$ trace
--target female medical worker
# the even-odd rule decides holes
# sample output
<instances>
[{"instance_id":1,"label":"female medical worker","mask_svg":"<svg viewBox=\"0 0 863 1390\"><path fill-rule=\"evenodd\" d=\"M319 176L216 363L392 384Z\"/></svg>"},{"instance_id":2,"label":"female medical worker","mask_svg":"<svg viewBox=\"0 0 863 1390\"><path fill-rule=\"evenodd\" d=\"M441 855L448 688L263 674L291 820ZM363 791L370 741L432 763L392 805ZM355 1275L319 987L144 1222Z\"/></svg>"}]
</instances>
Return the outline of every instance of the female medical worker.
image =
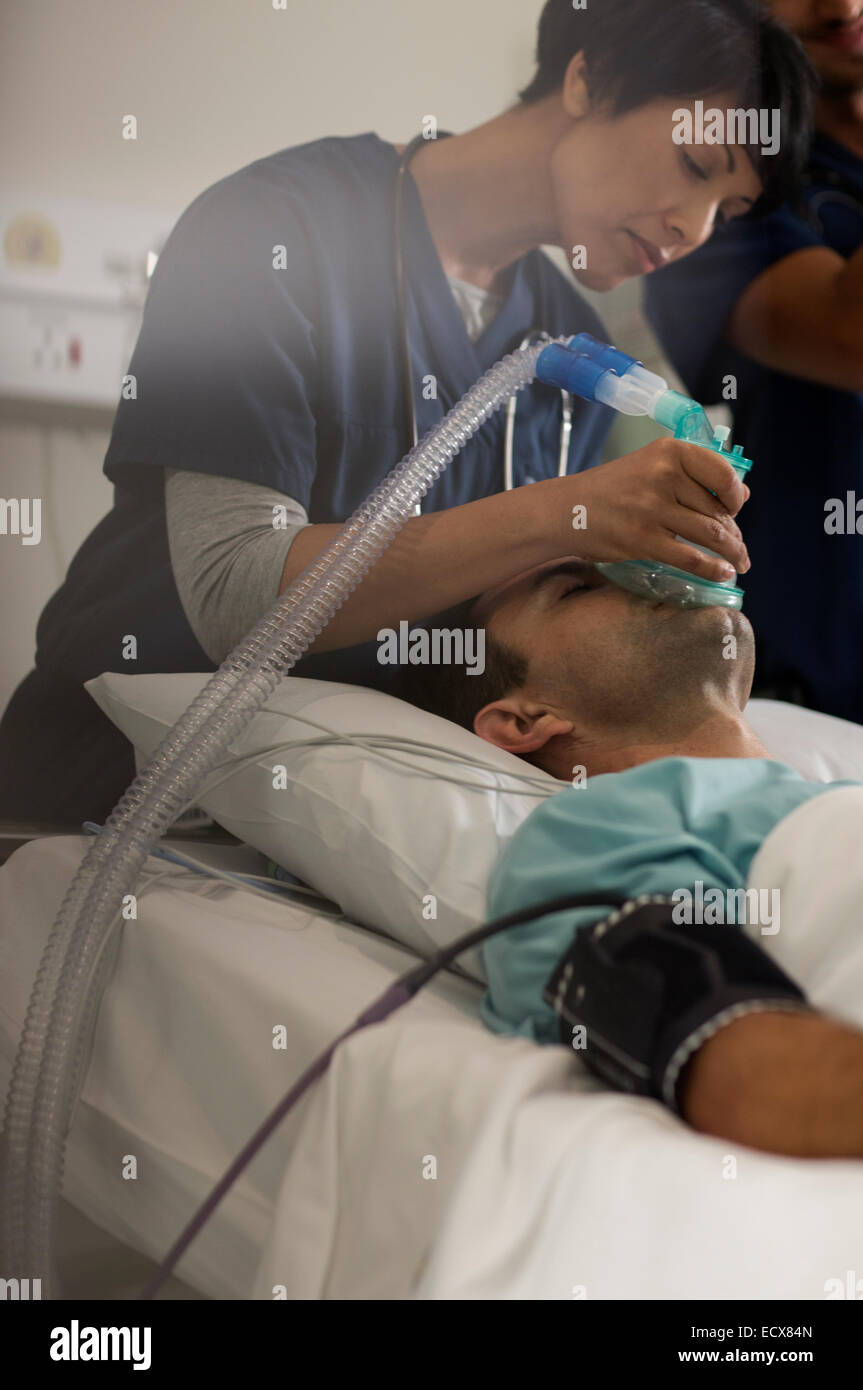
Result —
<instances>
[{"instance_id":1,"label":"female medical worker","mask_svg":"<svg viewBox=\"0 0 863 1390\"><path fill-rule=\"evenodd\" d=\"M423 140L403 178L398 235L392 214L402 152L373 134L323 140L263 158L203 192L179 219L158 261L103 468L116 487L114 508L84 543L38 625L36 668L13 695L0 730L0 816L69 823L105 816L133 775L130 751L81 686L105 669L129 673L211 670L411 445L411 411L421 435L497 360L533 332L604 334L598 318L538 248L561 245L586 286L604 291L696 248L719 220L746 214L766 187L780 195L807 137L807 73L795 40L764 17L756 0L549 0L540 18L537 73L515 107L461 136ZM604 409L575 402L567 448L558 391L539 384L519 395L510 490L505 490L502 412L482 427L295 672L384 685L373 639L380 628L421 620L548 558L577 551L591 560L654 557L717 580L749 566L734 516L746 495L730 470L693 446L661 443L594 469L608 422ZM757 148L675 145L672 112L699 99L724 107L780 108L783 138L779 155L763 160ZM674 540L676 533L721 552L722 563ZM587 530L571 529L576 505L587 507ZM396 267L403 260L405 315L400 315Z\"/></svg>"}]
</instances>

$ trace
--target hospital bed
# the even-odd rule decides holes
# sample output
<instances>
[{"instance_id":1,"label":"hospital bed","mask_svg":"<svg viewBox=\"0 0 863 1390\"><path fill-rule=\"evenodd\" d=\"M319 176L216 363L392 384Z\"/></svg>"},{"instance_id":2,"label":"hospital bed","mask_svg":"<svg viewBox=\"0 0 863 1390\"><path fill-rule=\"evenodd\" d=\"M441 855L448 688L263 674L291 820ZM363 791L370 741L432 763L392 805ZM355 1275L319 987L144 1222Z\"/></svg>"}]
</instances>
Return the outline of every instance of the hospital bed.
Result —
<instances>
[{"instance_id":1,"label":"hospital bed","mask_svg":"<svg viewBox=\"0 0 863 1390\"><path fill-rule=\"evenodd\" d=\"M697 1136L654 1102L605 1092L563 1049L492 1036L480 1022L481 965L467 958L463 971L446 973L390 1020L356 1035L338 1050L329 1074L308 1094L258 1156L186 1254L177 1272L193 1288L213 1298L437 1299L825 1298L861 1265L863 1163L788 1161ZM268 897L151 856L137 889L137 917L125 923L67 1151L65 1199L132 1250L159 1259L261 1119L324 1046L421 953L483 920L487 869L542 792L514 761L462 730L375 693L288 679L232 752L232 773L211 777L199 802L242 843L196 851L223 872L267 875L272 857L314 890ZM33 977L52 920L87 843L83 835L30 840L0 869L0 1084L5 1088ZM863 730L789 707L754 701L749 714L770 751L817 780L863 776ZM205 677L104 677L90 688L145 756ZM272 766L284 769L289 788L274 791ZM422 915L428 895L435 896L436 918Z\"/></svg>"}]
</instances>

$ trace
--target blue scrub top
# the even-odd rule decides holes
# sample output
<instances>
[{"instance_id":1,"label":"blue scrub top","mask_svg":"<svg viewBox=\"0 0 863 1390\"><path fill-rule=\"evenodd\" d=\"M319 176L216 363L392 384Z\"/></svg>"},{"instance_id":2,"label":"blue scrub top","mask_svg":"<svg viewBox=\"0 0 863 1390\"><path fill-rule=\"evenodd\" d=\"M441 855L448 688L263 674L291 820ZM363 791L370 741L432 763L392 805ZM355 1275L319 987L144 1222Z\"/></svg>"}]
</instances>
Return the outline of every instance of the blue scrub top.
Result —
<instances>
[{"instance_id":1,"label":"blue scrub top","mask_svg":"<svg viewBox=\"0 0 863 1390\"><path fill-rule=\"evenodd\" d=\"M728 314L747 285L773 263L800 249L825 245L847 258L863 244L863 161L828 137L818 134L811 151L813 173L800 208L786 205L760 222L740 219L717 231L705 247L647 280L646 311L669 357L692 395L709 406L723 400L724 377L736 376L738 400L729 402L734 415L734 437L755 464L750 480L752 496L738 518L751 554L752 570L740 581L746 591L745 608L758 637L758 677L769 682L790 678L802 684L811 703L826 712L863 723L863 539L856 535L825 534L825 502L852 491L863 498L863 394L836 390L764 368L726 344L720 336Z\"/></svg>"},{"instance_id":2,"label":"blue scrub top","mask_svg":"<svg viewBox=\"0 0 863 1390\"><path fill-rule=\"evenodd\" d=\"M64 584L45 609L38 627L37 666L83 681L106 669L133 672L213 669L185 619L170 566L163 493L163 469L186 469L243 479L278 489L303 503L312 523L343 522L407 451L394 266L392 207L398 157L393 147L373 134L322 140L262 158L204 191L181 216L157 261L129 371L136 395L120 402L103 468L116 489L113 509L78 550ZM598 317L544 254L532 252L511 266L505 304L476 344L471 342L432 241L416 184L405 180L404 241L414 392L420 435L441 418L485 370L537 328L554 335L586 331L604 337ZM444 510L503 490L503 411L485 423L424 500L425 511ZM560 394L538 382L519 394L514 457L515 485L556 475L559 449ZM304 659L295 674L381 685L391 673L376 661L376 643ZM611 412L576 400L569 457L570 473L598 463ZM120 657L125 634L137 635L138 662ZM437 399L425 399L422 380L430 373L437 378Z\"/></svg>"}]
</instances>

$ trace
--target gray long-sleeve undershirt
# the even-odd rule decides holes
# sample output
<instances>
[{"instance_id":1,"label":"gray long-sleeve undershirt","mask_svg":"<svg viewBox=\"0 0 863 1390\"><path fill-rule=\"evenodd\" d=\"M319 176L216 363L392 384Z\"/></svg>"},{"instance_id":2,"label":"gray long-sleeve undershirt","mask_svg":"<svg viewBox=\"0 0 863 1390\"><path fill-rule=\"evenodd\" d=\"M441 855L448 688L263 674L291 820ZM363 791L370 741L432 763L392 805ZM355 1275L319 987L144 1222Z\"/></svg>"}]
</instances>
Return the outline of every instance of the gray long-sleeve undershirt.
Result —
<instances>
[{"instance_id":1,"label":"gray long-sleeve undershirt","mask_svg":"<svg viewBox=\"0 0 863 1390\"><path fill-rule=\"evenodd\" d=\"M184 611L201 648L217 665L277 599L287 553L297 533L310 523L302 505L276 490L254 483L205 473L167 469L164 481L169 548L173 572Z\"/></svg>"}]
</instances>

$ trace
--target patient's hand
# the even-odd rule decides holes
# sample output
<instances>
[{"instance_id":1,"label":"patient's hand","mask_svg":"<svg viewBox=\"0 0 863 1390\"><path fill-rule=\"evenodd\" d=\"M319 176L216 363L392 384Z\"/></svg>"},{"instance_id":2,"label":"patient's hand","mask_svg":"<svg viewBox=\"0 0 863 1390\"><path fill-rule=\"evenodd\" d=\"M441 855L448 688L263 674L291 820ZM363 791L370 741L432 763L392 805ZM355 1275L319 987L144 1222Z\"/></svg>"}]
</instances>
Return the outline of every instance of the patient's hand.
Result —
<instances>
[{"instance_id":1,"label":"patient's hand","mask_svg":"<svg viewBox=\"0 0 863 1390\"><path fill-rule=\"evenodd\" d=\"M863 1032L818 1014L766 1012L747 1015L726 1026L704 1044L686 1068L679 1092L681 1113L696 1130L766 1151L805 1158L863 1158Z\"/></svg>"},{"instance_id":2,"label":"patient's hand","mask_svg":"<svg viewBox=\"0 0 863 1390\"><path fill-rule=\"evenodd\" d=\"M664 562L715 582L749 570L749 557L734 517L750 494L727 460L699 445L663 438L623 457L561 480L574 504L586 507L585 529L570 530L565 548L594 563L637 559ZM679 536L718 552L728 566L675 538Z\"/></svg>"}]
</instances>

